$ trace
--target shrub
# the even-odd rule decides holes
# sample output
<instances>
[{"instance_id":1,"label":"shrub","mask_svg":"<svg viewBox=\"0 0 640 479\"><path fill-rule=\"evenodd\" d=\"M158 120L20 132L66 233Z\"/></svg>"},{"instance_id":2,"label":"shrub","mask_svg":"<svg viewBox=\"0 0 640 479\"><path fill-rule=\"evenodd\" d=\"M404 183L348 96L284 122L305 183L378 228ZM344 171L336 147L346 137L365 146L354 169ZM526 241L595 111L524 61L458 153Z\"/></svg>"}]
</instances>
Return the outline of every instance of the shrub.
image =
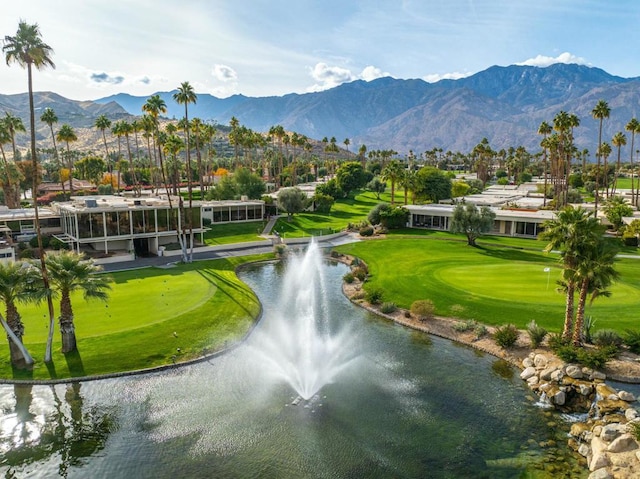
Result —
<instances>
[{"instance_id":1,"label":"shrub","mask_svg":"<svg viewBox=\"0 0 640 479\"><path fill-rule=\"evenodd\" d=\"M425 321L434 318L435 308L433 301L426 299L428 300L417 300L412 303L410 308L411 314L421 321Z\"/></svg>"},{"instance_id":2,"label":"shrub","mask_svg":"<svg viewBox=\"0 0 640 479\"><path fill-rule=\"evenodd\" d=\"M391 302L386 302L382 304L381 308L381 312L385 314L390 314L396 311L397 307L395 303Z\"/></svg>"},{"instance_id":3,"label":"shrub","mask_svg":"<svg viewBox=\"0 0 640 479\"><path fill-rule=\"evenodd\" d=\"M630 422L626 424L629 432L636 440L640 441L640 422Z\"/></svg>"},{"instance_id":4,"label":"shrub","mask_svg":"<svg viewBox=\"0 0 640 479\"><path fill-rule=\"evenodd\" d=\"M613 346L618 349L623 345L623 341L619 334L612 330L603 329L596 332L593 336L593 341L596 346L601 347Z\"/></svg>"},{"instance_id":5,"label":"shrub","mask_svg":"<svg viewBox=\"0 0 640 479\"><path fill-rule=\"evenodd\" d=\"M606 362L616 356L618 350L614 347L610 346L594 350L589 350L571 345L563 345L555 351L558 357L566 363L577 363L593 369L601 369L606 363Z\"/></svg>"},{"instance_id":6,"label":"shrub","mask_svg":"<svg viewBox=\"0 0 640 479\"><path fill-rule=\"evenodd\" d=\"M69 249L69 245L65 243L57 238L53 237L52 237L49 243L50 247L55 250L68 249Z\"/></svg>"},{"instance_id":7,"label":"shrub","mask_svg":"<svg viewBox=\"0 0 640 479\"><path fill-rule=\"evenodd\" d=\"M636 331L627 329L623 338L624 342L628 347L631 352L635 354L640 354L640 331Z\"/></svg>"},{"instance_id":8,"label":"shrub","mask_svg":"<svg viewBox=\"0 0 640 479\"><path fill-rule=\"evenodd\" d=\"M488 330L484 324L477 323L474 329L474 331L476 339L480 339L488 334Z\"/></svg>"},{"instance_id":9,"label":"shrub","mask_svg":"<svg viewBox=\"0 0 640 479\"><path fill-rule=\"evenodd\" d=\"M380 304L382 301L383 294L383 290L379 288L373 288L366 292L366 300L371 304Z\"/></svg>"},{"instance_id":10,"label":"shrub","mask_svg":"<svg viewBox=\"0 0 640 479\"><path fill-rule=\"evenodd\" d=\"M49 248L52 237L48 235L43 235L41 236L42 240L42 244L43 248ZM29 241L29 245L33 248L38 248L38 240L37 236L33 236Z\"/></svg>"},{"instance_id":11,"label":"shrub","mask_svg":"<svg viewBox=\"0 0 640 479\"><path fill-rule=\"evenodd\" d=\"M19 259L31 259L35 257L34 250L32 249L25 249L20 251L18 255Z\"/></svg>"},{"instance_id":12,"label":"shrub","mask_svg":"<svg viewBox=\"0 0 640 479\"><path fill-rule=\"evenodd\" d=\"M343 276L343 281L349 284L353 283L355 278L354 277L353 273L349 272Z\"/></svg>"},{"instance_id":13,"label":"shrub","mask_svg":"<svg viewBox=\"0 0 640 479\"><path fill-rule=\"evenodd\" d=\"M562 347L568 345L568 342L567 342L563 340L561 335L557 333L553 333L548 336L548 344L551 350L552 350L557 353L557 350Z\"/></svg>"},{"instance_id":14,"label":"shrub","mask_svg":"<svg viewBox=\"0 0 640 479\"><path fill-rule=\"evenodd\" d=\"M533 320L527 325L527 330L530 340L532 348L536 348L542 343L544 339L547 335L547 330L540 326Z\"/></svg>"},{"instance_id":15,"label":"shrub","mask_svg":"<svg viewBox=\"0 0 640 479\"><path fill-rule=\"evenodd\" d=\"M368 225L367 226L361 227L359 230L359 231L360 236L363 236L368 237L373 235L374 233L374 229L372 226Z\"/></svg>"},{"instance_id":16,"label":"shrub","mask_svg":"<svg viewBox=\"0 0 640 479\"><path fill-rule=\"evenodd\" d=\"M457 332L464 332L471 331L475 329L478 323L474 320L466 320L464 321L456 322L452 327L453 330Z\"/></svg>"},{"instance_id":17,"label":"shrub","mask_svg":"<svg viewBox=\"0 0 640 479\"><path fill-rule=\"evenodd\" d=\"M493 336L497 344L501 347L505 349L510 348L514 346L518 338L518 331L515 325L511 324L507 324L496 329Z\"/></svg>"},{"instance_id":18,"label":"shrub","mask_svg":"<svg viewBox=\"0 0 640 479\"><path fill-rule=\"evenodd\" d=\"M353 274L355 278L357 278L360 282L365 281L365 280L367 276L367 272L365 268L360 266L352 271Z\"/></svg>"},{"instance_id":19,"label":"shrub","mask_svg":"<svg viewBox=\"0 0 640 479\"><path fill-rule=\"evenodd\" d=\"M456 315L458 315L464 312L465 311L465 307L461 305L457 304L455 304L450 307L451 314Z\"/></svg>"},{"instance_id":20,"label":"shrub","mask_svg":"<svg viewBox=\"0 0 640 479\"><path fill-rule=\"evenodd\" d=\"M582 335L586 343L591 344L593 343L593 340L591 332L596 322L596 319L589 315L585 319L583 323L583 328Z\"/></svg>"}]
</instances>

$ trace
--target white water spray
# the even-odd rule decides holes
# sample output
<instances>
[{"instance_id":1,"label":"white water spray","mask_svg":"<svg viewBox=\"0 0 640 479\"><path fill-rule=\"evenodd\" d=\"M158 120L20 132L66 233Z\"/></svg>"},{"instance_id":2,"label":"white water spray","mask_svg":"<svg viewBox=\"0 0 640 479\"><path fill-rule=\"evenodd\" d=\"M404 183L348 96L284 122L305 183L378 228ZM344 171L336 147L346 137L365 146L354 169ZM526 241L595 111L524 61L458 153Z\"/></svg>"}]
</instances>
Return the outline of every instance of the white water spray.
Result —
<instances>
[{"instance_id":1,"label":"white water spray","mask_svg":"<svg viewBox=\"0 0 640 479\"><path fill-rule=\"evenodd\" d=\"M266 314L273 315L256 332L252 342L252 353L263 373L277 382L286 382L305 400L312 398L323 386L331 382L354 361L356 354L351 334L344 325L340 325L339 331L333 331L336 321L331 321L321 254L317 245L313 241L303 255L293 256L288 260L281 293L276 310Z\"/></svg>"}]
</instances>

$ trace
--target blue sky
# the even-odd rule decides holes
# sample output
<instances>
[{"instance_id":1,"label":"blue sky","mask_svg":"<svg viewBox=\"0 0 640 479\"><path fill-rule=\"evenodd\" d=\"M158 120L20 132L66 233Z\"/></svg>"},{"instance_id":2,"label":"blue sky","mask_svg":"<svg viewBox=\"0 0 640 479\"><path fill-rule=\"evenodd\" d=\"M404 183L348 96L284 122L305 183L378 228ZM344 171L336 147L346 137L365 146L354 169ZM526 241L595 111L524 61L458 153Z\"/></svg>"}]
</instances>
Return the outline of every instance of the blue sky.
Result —
<instances>
[{"instance_id":1,"label":"blue sky","mask_svg":"<svg viewBox=\"0 0 640 479\"><path fill-rule=\"evenodd\" d=\"M559 61L591 65L623 77L640 77L640 1L634 0L238 0L29 0L3 2L0 20L0 37L16 33L19 19L39 24L44 41L54 48L55 69L35 73L34 90L51 91L76 100L94 99L121 92L144 96L176 88L182 81L189 81L198 93L209 93L222 97L238 93L250 96L267 96L323 90L356 79L370 80L382 76L433 80L470 75L494 65L527 64L543 66ZM3 60L0 65L0 94L26 92L26 73L17 66L7 67Z\"/></svg>"}]
</instances>

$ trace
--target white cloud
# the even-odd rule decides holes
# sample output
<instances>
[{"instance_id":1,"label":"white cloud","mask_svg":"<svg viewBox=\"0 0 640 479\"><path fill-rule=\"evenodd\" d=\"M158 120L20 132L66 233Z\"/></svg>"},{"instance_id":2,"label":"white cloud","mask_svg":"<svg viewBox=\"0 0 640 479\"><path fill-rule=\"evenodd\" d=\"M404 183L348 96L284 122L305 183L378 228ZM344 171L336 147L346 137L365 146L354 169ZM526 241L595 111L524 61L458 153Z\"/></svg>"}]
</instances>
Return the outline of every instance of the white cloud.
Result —
<instances>
[{"instance_id":1,"label":"white cloud","mask_svg":"<svg viewBox=\"0 0 640 479\"><path fill-rule=\"evenodd\" d=\"M449 72L451 73L439 74L429 74L423 77L426 82L433 83L443 80L447 79L451 80L455 80L467 77L471 75L472 73Z\"/></svg>"},{"instance_id":2,"label":"white cloud","mask_svg":"<svg viewBox=\"0 0 640 479\"><path fill-rule=\"evenodd\" d=\"M389 72L384 72L380 69L371 65L364 68L358 77L361 79L368 82L379 78L392 76Z\"/></svg>"},{"instance_id":3,"label":"white cloud","mask_svg":"<svg viewBox=\"0 0 640 479\"><path fill-rule=\"evenodd\" d=\"M236 81L238 78L237 72L232 68L226 65L220 64L215 64L212 69L212 74L215 79L219 81L225 82Z\"/></svg>"},{"instance_id":4,"label":"white cloud","mask_svg":"<svg viewBox=\"0 0 640 479\"><path fill-rule=\"evenodd\" d=\"M577 64L586 65L588 64L584 58L578 57L568 52L564 52L556 57L556 58L542 55L538 55L525 61L520 63L516 63L516 65L525 66L529 66L546 67L556 63L573 64Z\"/></svg>"},{"instance_id":5,"label":"white cloud","mask_svg":"<svg viewBox=\"0 0 640 479\"><path fill-rule=\"evenodd\" d=\"M307 89L307 91L321 91L333 88L343 83L355 80L356 79L349 69L336 66L330 66L326 63L320 62L315 65L310 71L310 75L317 83Z\"/></svg>"}]
</instances>

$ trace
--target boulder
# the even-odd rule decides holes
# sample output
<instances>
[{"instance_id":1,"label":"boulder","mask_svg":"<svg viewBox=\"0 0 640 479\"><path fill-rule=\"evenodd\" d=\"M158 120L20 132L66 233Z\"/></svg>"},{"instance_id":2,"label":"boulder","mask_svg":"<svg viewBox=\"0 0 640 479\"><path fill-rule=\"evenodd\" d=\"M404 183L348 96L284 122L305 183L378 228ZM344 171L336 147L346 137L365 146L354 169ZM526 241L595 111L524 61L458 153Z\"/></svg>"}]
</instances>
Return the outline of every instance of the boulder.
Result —
<instances>
[{"instance_id":1,"label":"boulder","mask_svg":"<svg viewBox=\"0 0 640 479\"><path fill-rule=\"evenodd\" d=\"M526 381L527 380L536 374L536 369L532 366L528 367L522 371L520 375L521 379L525 380Z\"/></svg>"},{"instance_id":2,"label":"boulder","mask_svg":"<svg viewBox=\"0 0 640 479\"><path fill-rule=\"evenodd\" d=\"M548 361L546 357L544 355L540 354L536 354L533 360L536 368L543 369L547 367Z\"/></svg>"},{"instance_id":3,"label":"boulder","mask_svg":"<svg viewBox=\"0 0 640 479\"><path fill-rule=\"evenodd\" d=\"M632 421L637 418L638 418L638 412L636 409L632 408L627 408L629 409L625 410L625 417L628 421Z\"/></svg>"},{"instance_id":4,"label":"boulder","mask_svg":"<svg viewBox=\"0 0 640 479\"><path fill-rule=\"evenodd\" d=\"M542 370L540 374L540 379L547 381L551 380L552 373L557 370L555 369L557 368L547 368L543 370Z\"/></svg>"},{"instance_id":5,"label":"boulder","mask_svg":"<svg viewBox=\"0 0 640 479\"><path fill-rule=\"evenodd\" d=\"M554 404L560 406L564 405L566 401L566 394L563 390L558 390L554 395L550 397L550 401Z\"/></svg>"},{"instance_id":6,"label":"boulder","mask_svg":"<svg viewBox=\"0 0 640 479\"><path fill-rule=\"evenodd\" d=\"M602 429L599 435L600 439L605 442L610 443L617 438L622 434L626 432L626 426L622 425L618 423L611 423L613 424L608 424L602 427Z\"/></svg>"},{"instance_id":7,"label":"boulder","mask_svg":"<svg viewBox=\"0 0 640 479\"><path fill-rule=\"evenodd\" d=\"M602 381L606 380L606 374L603 373L599 371L595 371L590 375L590 379L593 380L597 380Z\"/></svg>"},{"instance_id":8,"label":"boulder","mask_svg":"<svg viewBox=\"0 0 640 479\"><path fill-rule=\"evenodd\" d=\"M534 366L534 361L529 356L522 361L522 367L526 369Z\"/></svg>"},{"instance_id":9,"label":"boulder","mask_svg":"<svg viewBox=\"0 0 640 479\"><path fill-rule=\"evenodd\" d=\"M568 376L574 379L581 379L583 376L582 368L578 366L574 365L568 365L565 371Z\"/></svg>"},{"instance_id":10,"label":"boulder","mask_svg":"<svg viewBox=\"0 0 640 479\"><path fill-rule=\"evenodd\" d=\"M632 402L636 401L635 395L631 393L623 390L622 390L618 392L618 398L622 400L628 402Z\"/></svg>"},{"instance_id":11,"label":"boulder","mask_svg":"<svg viewBox=\"0 0 640 479\"><path fill-rule=\"evenodd\" d=\"M539 378L535 375L527 379L527 384L528 382L529 387L533 387L537 385L539 381Z\"/></svg>"},{"instance_id":12,"label":"boulder","mask_svg":"<svg viewBox=\"0 0 640 479\"><path fill-rule=\"evenodd\" d=\"M582 456L586 458L590 453L591 451L590 447L586 444L585 445L584 443L580 445L577 452Z\"/></svg>"},{"instance_id":13,"label":"boulder","mask_svg":"<svg viewBox=\"0 0 640 479\"><path fill-rule=\"evenodd\" d=\"M614 453L626 452L638 449L638 444L633 436L629 432L621 435L612 441L608 446L607 451Z\"/></svg>"},{"instance_id":14,"label":"boulder","mask_svg":"<svg viewBox=\"0 0 640 479\"><path fill-rule=\"evenodd\" d=\"M608 458L606 453L602 452L600 453L594 454L589 465L589 471L595 471L602 468L605 468L611 464Z\"/></svg>"},{"instance_id":15,"label":"boulder","mask_svg":"<svg viewBox=\"0 0 640 479\"><path fill-rule=\"evenodd\" d=\"M553 371L551 374L551 380L553 381L560 382L562 379L564 375L563 371L558 369L558 370Z\"/></svg>"},{"instance_id":16,"label":"boulder","mask_svg":"<svg viewBox=\"0 0 640 479\"><path fill-rule=\"evenodd\" d=\"M600 401L597 401L596 406L600 414L602 415L626 411L630 405L627 402L616 399L605 399Z\"/></svg>"},{"instance_id":17,"label":"boulder","mask_svg":"<svg viewBox=\"0 0 640 479\"><path fill-rule=\"evenodd\" d=\"M605 467L602 468L597 470L591 473L588 477L588 479L613 479L613 477L611 473Z\"/></svg>"},{"instance_id":18,"label":"boulder","mask_svg":"<svg viewBox=\"0 0 640 479\"><path fill-rule=\"evenodd\" d=\"M569 434L574 437L580 438L586 432L590 429L588 423L578 422L571 425L570 433Z\"/></svg>"}]
</instances>

